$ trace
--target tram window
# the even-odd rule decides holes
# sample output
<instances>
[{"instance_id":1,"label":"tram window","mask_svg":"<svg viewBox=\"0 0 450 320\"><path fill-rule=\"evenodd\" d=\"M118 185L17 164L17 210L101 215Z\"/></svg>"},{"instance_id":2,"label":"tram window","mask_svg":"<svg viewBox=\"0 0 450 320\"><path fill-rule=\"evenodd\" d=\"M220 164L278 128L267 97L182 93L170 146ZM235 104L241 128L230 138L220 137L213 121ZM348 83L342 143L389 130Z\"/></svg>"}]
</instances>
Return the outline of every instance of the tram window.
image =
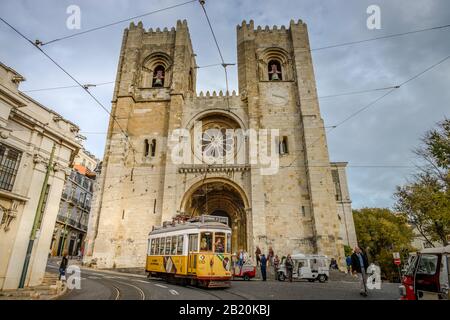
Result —
<instances>
[{"instance_id":1,"label":"tram window","mask_svg":"<svg viewBox=\"0 0 450 320\"><path fill-rule=\"evenodd\" d=\"M164 255L164 254L165 238L160 238L160 244L159 251L159 255Z\"/></svg>"},{"instance_id":2,"label":"tram window","mask_svg":"<svg viewBox=\"0 0 450 320\"><path fill-rule=\"evenodd\" d=\"M212 251L212 246L213 236L212 232L202 232L201 234L200 247L200 251Z\"/></svg>"},{"instance_id":3,"label":"tram window","mask_svg":"<svg viewBox=\"0 0 450 320\"><path fill-rule=\"evenodd\" d=\"M155 239L151 239L151 248L150 255L154 255L155 253Z\"/></svg>"},{"instance_id":4,"label":"tram window","mask_svg":"<svg viewBox=\"0 0 450 320\"><path fill-rule=\"evenodd\" d=\"M178 236L177 249L177 253L178 255L182 255L183 253L183 235L179 235L181 236Z\"/></svg>"},{"instance_id":5,"label":"tram window","mask_svg":"<svg viewBox=\"0 0 450 320\"><path fill-rule=\"evenodd\" d=\"M174 255L176 255L177 249L177 236L172 236L171 254Z\"/></svg>"},{"instance_id":6,"label":"tram window","mask_svg":"<svg viewBox=\"0 0 450 320\"><path fill-rule=\"evenodd\" d=\"M166 239L165 246L165 255L170 255L171 243L171 237L167 237Z\"/></svg>"},{"instance_id":7,"label":"tram window","mask_svg":"<svg viewBox=\"0 0 450 320\"><path fill-rule=\"evenodd\" d=\"M229 233L227 233L226 251L228 253L232 252L231 251L231 234Z\"/></svg>"},{"instance_id":8,"label":"tram window","mask_svg":"<svg viewBox=\"0 0 450 320\"><path fill-rule=\"evenodd\" d=\"M190 234L189 237L189 251L192 252L197 252L198 250L198 234Z\"/></svg>"},{"instance_id":9,"label":"tram window","mask_svg":"<svg viewBox=\"0 0 450 320\"><path fill-rule=\"evenodd\" d=\"M214 245L216 254L217 253L224 253L225 249L225 233L220 232L216 232L215 235L215 245Z\"/></svg>"},{"instance_id":10,"label":"tram window","mask_svg":"<svg viewBox=\"0 0 450 320\"><path fill-rule=\"evenodd\" d=\"M159 240L161 239L158 238L156 239L155 240L155 247L153 252L151 253L154 255L158 255L159 253L159 242L160 244Z\"/></svg>"}]
</instances>

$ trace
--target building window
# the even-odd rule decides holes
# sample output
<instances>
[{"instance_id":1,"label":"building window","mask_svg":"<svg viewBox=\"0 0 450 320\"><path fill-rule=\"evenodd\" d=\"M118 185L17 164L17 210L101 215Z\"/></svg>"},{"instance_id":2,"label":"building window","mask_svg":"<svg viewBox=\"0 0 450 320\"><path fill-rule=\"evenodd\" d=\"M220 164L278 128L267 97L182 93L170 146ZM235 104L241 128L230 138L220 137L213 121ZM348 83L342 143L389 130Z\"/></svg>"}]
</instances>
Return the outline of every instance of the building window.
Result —
<instances>
[{"instance_id":1,"label":"building window","mask_svg":"<svg viewBox=\"0 0 450 320\"><path fill-rule=\"evenodd\" d=\"M145 139L144 142L144 155L146 158L149 154L149 151L150 147L148 139Z\"/></svg>"},{"instance_id":2,"label":"building window","mask_svg":"<svg viewBox=\"0 0 450 320\"><path fill-rule=\"evenodd\" d=\"M155 67L153 75L152 87L163 87L164 85L165 72L165 68L161 65L159 65Z\"/></svg>"},{"instance_id":3,"label":"building window","mask_svg":"<svg viewBox=\"0 0 450 320\"><path fill-rule=\"evenodd\" d=\"M151 146L151 157L154 157L156 152L156 139L152 139Z\"/></svg>"},{"instance_id":4,"label":"building window","mask_svg":"<svg viewBox=\"0 0 450 320\"><path fill-rule=\"evenodd\" d=\"M283 80L281 64L280 61L276 60L270 60L268 64L268 77L270 81L272 81Z\"/></svg>"},{"instance_id":5,"label":"building window","mask_svg":"<svg viewBox=\"0 0 450 320\"><path fill-rule=\"evenodd\" d=\"M333 182L335 186L335 195L336 201L342 201L341 190L339 175L338 170L332 170L332 176Z\"/></svg>"},{"instance_id":6,"label":"building window","mask_svg":"<svg viewBox=\"0 0 450 320\"><path fill-rule=\"evenodd\" d=\"M288 140L287 136L283 136L279 144L279 154L282 155L283 155L288 153Z\"/></svg>"},{"instance_id":7,"label":"building window","mask_svg":"<svg viewBox=\"0 0 450 320\"><path fill-rule=\"evenodd\" d=\"M22 153L19 151L2 144L0 144L0 189L8 191L12 191L15 180L20 162L21 157Z\"/></svg>"}]
</instances>

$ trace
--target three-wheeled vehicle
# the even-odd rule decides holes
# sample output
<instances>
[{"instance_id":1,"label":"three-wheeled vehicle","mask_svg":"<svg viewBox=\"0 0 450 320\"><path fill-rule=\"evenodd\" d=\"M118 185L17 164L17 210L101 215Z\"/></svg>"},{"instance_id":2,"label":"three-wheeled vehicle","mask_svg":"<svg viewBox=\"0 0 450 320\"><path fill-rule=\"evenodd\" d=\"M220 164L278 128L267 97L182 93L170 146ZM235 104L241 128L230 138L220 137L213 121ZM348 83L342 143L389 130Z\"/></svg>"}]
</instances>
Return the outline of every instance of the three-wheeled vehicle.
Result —
<instances>
[{"instance_id":1,"label":"three-wheeled vehicle","mask_svg":"<svg viewBox=\"0 0 450 320\"><path fill-rule=\"evenodd\" d=\"M249 280L255 277L256 275L256 266L250 261L246 261L242 266L236 265L233 269L233 279L236 278L242 278L245 280Z\"/></svg>"},{"instance_id":2,"label":"three-wheeled vehicle","mask_svg":"<svg viewBox=\"0 0 450 320\"><path fill-rule=\"evenodd\" d=\"M449 300L450 272L450 246L434 248L424 249L411 258L408 268L402 278L402 284L399 288L402 300Z\"/></svg>"},{"instance_id":3,"label":"three-wheeled vehicle","mask_svg":"<svg viewBox=\"0 0 450 320\"><path fill-rule=\"evenodd\" d=\"M294 263L293 270L292 279L306 279L311 282L317 280L322 283L327 281L329 277L329 269L328 260L327 256L321 255L311 255L303 254L302 253L290 255ZM283 261L278 270L278 280L283 281L287 278L287 274L286 267L284 261Z\"/></svg>"}]
</instances>

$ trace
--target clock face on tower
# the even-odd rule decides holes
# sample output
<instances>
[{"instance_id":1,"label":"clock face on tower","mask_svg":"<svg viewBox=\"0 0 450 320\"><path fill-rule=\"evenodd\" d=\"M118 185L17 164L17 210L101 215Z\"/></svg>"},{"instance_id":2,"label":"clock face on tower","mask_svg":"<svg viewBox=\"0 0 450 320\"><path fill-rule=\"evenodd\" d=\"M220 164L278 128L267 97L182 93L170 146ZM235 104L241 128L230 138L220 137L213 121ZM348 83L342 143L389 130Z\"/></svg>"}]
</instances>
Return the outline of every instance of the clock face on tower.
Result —
<instances>
[{"instance_id":1,"label":"clock face on tower","mask_svg":"<svg viewBox=\"0 0 450 320\"><path fill-rule=\"evenodd\" d=\"M266 93L266 98L268 102L269 103L274 106L284 106L287 104L288 100L288 91L286 88L278 87L276 88L272 88L267 90Z\"/></svg>"}]
</instances>

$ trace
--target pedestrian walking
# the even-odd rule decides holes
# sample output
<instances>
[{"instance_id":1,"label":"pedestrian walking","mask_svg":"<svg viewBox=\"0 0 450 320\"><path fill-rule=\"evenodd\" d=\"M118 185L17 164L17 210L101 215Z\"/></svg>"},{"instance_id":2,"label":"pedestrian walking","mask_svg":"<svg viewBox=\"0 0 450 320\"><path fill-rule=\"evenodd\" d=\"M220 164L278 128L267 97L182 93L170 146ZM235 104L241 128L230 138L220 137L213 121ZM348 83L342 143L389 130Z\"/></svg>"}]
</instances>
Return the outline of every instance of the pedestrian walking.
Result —
<instances>
[{"instance_id":1,"label":"pedestrian walking","mask_svg":"<svg viewBox=\"0 0 450 320\"><path fill-rule=\"evenodd\" d=\"M258 247L260 246L256 246L255 254L257 265L258 267L260 263L261 249Z\"/></svg>"},{"instance_id":2,"label":"pedestrian walking","mask_svg":"<svg viewBox=\"0 0 450 320\"><path fill-rule=\"evenodd\" d=\"M351 271L352 259L350 255L346 257L347 273L350 274L351 274Z\"/></svg>"},{"instance_id":3,"label":"pedestrian walking","mask_svg":"<svg viewBox=\"0 0 450 320\"><path fill-rule=\"evenodd\" d=\"M268 251L268 255L267 257L269 266L273 266L274 252L272 247L270 246Z\"/></svg>"},{"instance_id":4,"label":"pedestrian walking","mask_svg":"<svg viewBox=\"0 0 450 320\"><path fill-rule=\"evenodd\" d=\"M293 268L294 264L290 254L289 253L286 259L285 264L287 275L287 279L288 277L289 282L293 282L292 281Z\"/></svg>"},{"instance_id":5,"label":"pedestrian walking","mask_svg":"<svg viewBox=\"0 0 450 320\"><path fill-rule=\"evenodd\" d=\"M239 252L238 260L238 264L240 269L240 273L241 272L243 264L244 264L244 253L242 249L240 249Z\"/></svg>"},{"instance_id":6,"label":"pedestrian walking","mask_svg":"<svg viewBox=\"0 0 450 320\"><path fill-rule=\"evenodd\" d=\"M278 255L275 255L273 262L274 269L275 275L275 279L278 279L278 272L280 261L278 257Z\"/></svg>"},{"instance_id":7,"label":"pedestrian walking","mask_svg":"<svg viewBox=\"0 0 450 320\"><path fill-rule=\"evenodd\" d=\"M260 261L261 270L262 280L265 281L266 281L266 276L267 276L266 272L267 260L264 254L261 254Z\"/></svg>"},{"instance_id":8,"label":"pedestrian walking","mask_svg":"<svg viewBox=\"0 0 450 320\"><path fill-rule=\"evenodd\" d=\"M332 258L330 264L330 269L338 270L339 269L338 266L336 259Z\"/></svg>"},{"instance_id":9,"label":"pedestrian walking","mask_svg":"<svg viewBox=\"0 0 450 320\"><path fill-rule=\"evenodd\" d=\"M68 264L68 254L66 253L65 252L60 263L59 268L59 280L63 279L64 281L65 279L65 275Z\"/></svg>"},{"instance_id":10,"label":"pedestrian walking","mask_svg":"<svg viewBox=\"0 0 450 320\"><path fill-rule=\"evenodd\" d=\"M353 274L357 274L359 278L360 282L360 294L366 297L368 295L367 284L366 286L367 280L367 275L366 271L368 267L368 261L367 257L357 245L354 249L354 252L351 257L352 263L351 267L352 267Z\"/></svg>"}]
</instances>

